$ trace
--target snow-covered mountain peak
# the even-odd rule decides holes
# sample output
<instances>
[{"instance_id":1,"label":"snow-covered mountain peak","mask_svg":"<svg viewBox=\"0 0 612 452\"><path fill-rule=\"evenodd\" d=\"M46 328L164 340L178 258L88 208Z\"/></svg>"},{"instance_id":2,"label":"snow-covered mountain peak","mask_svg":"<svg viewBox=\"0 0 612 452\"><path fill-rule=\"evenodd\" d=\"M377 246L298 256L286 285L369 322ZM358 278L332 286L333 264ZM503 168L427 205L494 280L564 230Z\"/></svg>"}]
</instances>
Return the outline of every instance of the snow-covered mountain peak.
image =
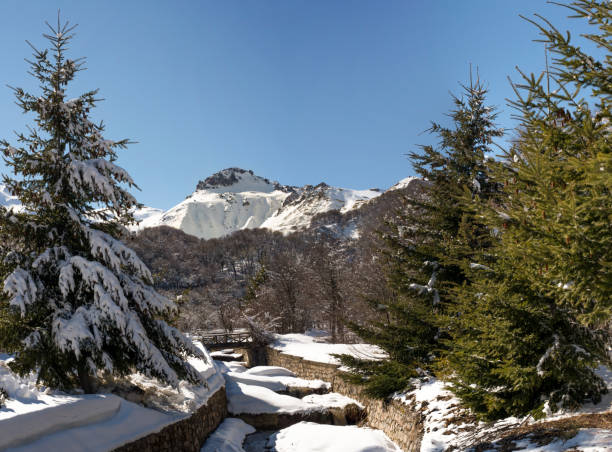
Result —
<instances>
[{"instance_id":1,"label":"snow-covered mountain peak","mask_svg":"<svg viewBox=\"0 0 612 452\"><path fill-rule=\"evenodd\" d=\"M245 170L240 168L232 167L220 171L208 177L204 180L197 183L196 191L205 191L217 193L239 193L248 192L271 193L275 191L282 191L287 193L293 191L292 187L283 186L277 182L255 175L252 170Z\"/></svg>"},{"instance_id":2,"label":"snow-covered mountain peak","mask_svg":"<svg viewBox=\"0 0 612 452\"><path fill-rule=\"evenodd\" d=\"M198 183L195 191L182 202L165 212L150 210L137 212L142 221L136 229L165 225L176 228L194 236L207 239L221 237L241 229L264 228L285 233L296 231L309 226L314 216L332 210L344 212L357 208L382 193L378 190L355 190L332 187L325 183L300 187L285 186L254 174L253 171L232 167L218 172Z\"/></svg>"},{"instance_id":3,"label":"snow-covered mountain peak","mask_svg":"<svg viewBox=\"0 0 612 452\"><path fill-rule=\"evenodd\" d=\"M418 177L412 176L403 179L398 182L394 185L392 186L388 189L389 191L402 189L407 187L413 183L413 181L422 182L422 179Z\"/></svg>"}]
</instances>

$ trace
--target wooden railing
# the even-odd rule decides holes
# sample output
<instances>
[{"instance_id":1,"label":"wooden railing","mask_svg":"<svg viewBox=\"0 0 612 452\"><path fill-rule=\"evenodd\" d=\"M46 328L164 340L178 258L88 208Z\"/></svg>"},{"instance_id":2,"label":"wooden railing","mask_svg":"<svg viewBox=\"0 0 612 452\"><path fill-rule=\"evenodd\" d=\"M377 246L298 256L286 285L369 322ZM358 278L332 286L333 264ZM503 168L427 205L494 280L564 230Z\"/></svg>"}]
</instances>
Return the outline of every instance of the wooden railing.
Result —
<instances>
[{"instance_id":1,"label":"wooden railing","mask_svg":"<svg viewBox=\"0 0 612 452\"><path fill-rule=\"evenodd\" d=\"M221 333L208 333L204 332L204 333L197 335L202 344L209 348L215 348L227 346L228 347L236 346L240 345L247 346L252 343L252 339L250 333L246 332L228 333L227 332Z\"/></svg>"}]
</instances>

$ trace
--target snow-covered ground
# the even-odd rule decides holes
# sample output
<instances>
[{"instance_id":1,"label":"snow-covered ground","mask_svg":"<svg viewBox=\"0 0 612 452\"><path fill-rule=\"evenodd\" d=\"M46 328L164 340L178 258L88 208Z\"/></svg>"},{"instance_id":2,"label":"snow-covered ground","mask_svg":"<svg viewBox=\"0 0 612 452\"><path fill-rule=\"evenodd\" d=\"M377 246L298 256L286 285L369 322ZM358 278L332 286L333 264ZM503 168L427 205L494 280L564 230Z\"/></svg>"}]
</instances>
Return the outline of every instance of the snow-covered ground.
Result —
<instances>
[{"instance_id":1,"label":"snow-covered ground","mask_svg":"<svg viewBox=\"0 0 612 452\"><path fill-rule=\"evenodd\" d=\"M242 445L246 436L255 432L254 428L240 419L234 418L226 418L223 422L207 440L200 452L244 452Z\"/></svg>"},{"instance_id":2,"label":"snow-covered ground","mask_svg":"<svg viewBox=\"0 0 612 452\"><path fill-rule=\"evenodd\" d=\"M16 375L7 366L12 357L0 354L0 385L8 394L8 398L0 409L0 450L21 451L59 450L69 452L85 451L96 452L109 451L125 443L161 429L165 426L185 417L191 412L206 403L211 396L224 385L224 381L204 347L196 342L205 355L207 359L190 359L190 363L198 370L207 382L207 386L193 385L182 381L178 391L137 373L129 377L129 381L144 390L144 403L154 409L130 402L112 394L98 394L90 395L68 394L37 385L34 373L22 378Z\"/></svg>"},{"instance_id":3,"label":"snow-covered ground","mask_svg":"<svg viewBox=\"0 0 612 452\"><path fill-rule=\"evenodd\" d=\"M463 450L476 441L487 441L498 434L523 425L543 423L584 414L610 412L612 408L612 372L603 366L596 371L605 381L609 391L598 404L586 404L577 411L560 411L549 414L546 418L536 421L530 415L522 418L510 417L492 423L474 422L468 412L460 408L460 402L449 389L445 383L434 378L424 382L414 382L419 386L411 392L395 395L396 399L408 404L414 405L415 409L422 411L424 422L424 434L421 445L421 452L441 452L450 447ZM593 429L593 432L583 434L571 439L566 448L559 448L563 442L559 440L550 449L538 446L533 442L526 441L520 450L537 451L549 451L566 450L572 447L579 447L574 450L595 451L612 450L606 449L589 448L588 444L605 439L609 442L600 443L611 445L612 432L608 430L601 430Z\"/></svg>"},{"instance_id":4,"label":"snow-covered ground","mask_svg":"<svg viewBox=\"0 0 612 452\"><path fill-rule=\"evenodd\" d=\"M278 432L268 440L268 444L274 445L274 450L278 452L336 452L340 451L347 452L401 452L400 448L391 441L382 431L373 429L354 426L345 426L323 425L307 422L300 422Z\"/></svg>"},{"instance_id":5,"label":"snow-covered ground","mask_svg":"<svg viewBox=\"0 0 612 452\"><path fill-rule=\"evenodd\" d=\"M338 394L312 395L300 398L277 393L292 387L319 389L329 389L331 384L318 380L307 380L295 377L293 373L286 369L274 366L259 366L247 370L242 364L232 363L232 369L227 365L230 363L217 363L226 379L226 393L228 401L228 411L232 414L261 414L272 413L285 414L308 413L325 410L329 408L342 407L352 404L361 405L356 401Z\"/></svg>"},{"instance_id":6,"label":"snow-covered ground","mask_svg":"<svg viewBox=\"0 0 612 452\"><path fill-rule=\"evenodd\" d=\"M313 394L300 398L279 394L274 390L282 390L286 386L296 385L313 388L329 388L329 383L299 379L289 370L274 366L259 366L248 369L241 363L233 362L216 362L226 378L226 390L230 415L252 414L304 414L336 408L343 408L353 404L363 408L358 402L348 397L336 393ZM401 450L381 431L368 428L320 424L308 422L300 422L292 426L271 434L262 434L255 442L251 442L248 450L287 452L397 452ZM252 434L255 430L240 419L229 418L210 436L201 452L244 452L243 443L247 435Z\"/></svg>"},{"instance_id":7,"label":"snow-covered ground","mask_svg":"<svg viewBox=\"0 0 612 452\"><path fill-rule=\"evenodd\" d=\"M304 359L317 362L333 364L340 364L340 361L332 355L339 354L348 354L363 359L379 360L386 357L385 352L377 346L369 344L332 344L325 342L326 337L326 333L318 330L310 330L303 334L292 334L276 335L271 347L283 353L304 358Z\"/></svg>"},{"instance_id":8,"label":"snow-covered ground","mask_svg":"<svg viewBox=\"0 0 612 452\"><path fill-rule=\"evenodd\" d=\"M555 452L570 451L597 452L607 452L612 451L612 430L592 428L578 430L576 435L568 439L558 439L546 444L541 444L531 436L515 442L515 450L534 452ZM497 451L497 444L493 443L491 451Z\"/></svg>"},{"instance_id":9,"label":"snow-covered ground","mask_svg":"<svg viewBox=\"0 0 612 452\"><path fill-rule=\"evenodd\" d=\"M111 394L80 395L63 393L38 385L34 374L23 377L16 376L7 365L13 358L0 354L0 385L9 395L0 410L0 450L31 452L43 450L82 451L107 451L156 431L184 417L207 401L209 397L225 384L230 414L303 414L345 407L359 402L339 394L314 394L299 398L277 393L293 387L328 390L329 382L297 378L290 370L272 366L260 366L249 369L239 362L213 362L206 350L196 342L206 355L206 359L191 359L191 363L208 382L208 387L196 386L182 382L178 391L138 374L132 375L129 380L144 390L144 407ZM597 372L606 382L611 392L595 405L589 404L574 412L558 412L538 421L528 418L509 418L490 424L474 422L442 381L433 378L417 384L415 390L394 396L398 400L422 412L424 432L421 452L440 452L452 447L456 450L467 450L475 441L491 442L490 450L504 450L505 444L495 438L517 426L542 423L584 414L610 412L612 408L612 371L601 366ZM263 438L265 450L281 452L374 451L386 452L400 450L381 431L351 426L335 426L301 422ZM350 353L373 359L382 359L381 351L366 344L350 345L323 343L323 332L312 331L304 335L278 335L274 346L283 351L315 361L336 363L333 353ZM599 428L581 428L575 435L551 440L544 444L533 434L514 441L517 450L544 452L571 450L595 452L612 451L612 431ZM243 439L255 430L238 419L227 419L211 437L202 450L208 452L243 452Z\"/></svg>"},{"instance_id":10,"label":"snow-covered ground","mask_svg":"<svg viewBox=\"0 0 612 452\"><path fill-rule=\"evenodd\" d=\"M228 369L227 374L234 382L255 386L260 386L275 391L286 391L291 388L308 388L329 390L330 384L321 380L309 380L298 378L291 372L282 368L271 366L258 366L250 369L234 371Z\"/></svg>"}]
</instances>

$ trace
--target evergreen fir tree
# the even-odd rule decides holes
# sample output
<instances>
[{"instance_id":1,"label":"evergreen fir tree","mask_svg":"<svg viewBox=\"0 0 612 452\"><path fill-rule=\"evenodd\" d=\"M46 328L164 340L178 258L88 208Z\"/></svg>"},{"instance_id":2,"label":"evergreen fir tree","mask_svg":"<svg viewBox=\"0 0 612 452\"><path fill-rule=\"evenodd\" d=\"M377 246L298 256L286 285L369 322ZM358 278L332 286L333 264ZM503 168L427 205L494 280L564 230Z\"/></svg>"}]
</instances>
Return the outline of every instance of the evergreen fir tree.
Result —
<instances>
[{"instance_id":1,"label":"evergreen fir tree","mask_svg":"<svg viewBox=\"0 0 612 452\"><path fill-rule=\"evenodd\" d=\"M399 218L389 223L391 233L385 235L386 249L382 252L388 264L388 283L395 293L393 300L373 300L373 306L386 310L386 318L373 326L352 325L353 330L363 339L384 349L389 355L389 360L372 362L346 356L342 358L344 364L354 369L352 381L366 385L367 392L378 397L385 397L408 386L410 379L432 370L443 355L447 313L453 303L453 289L466 282L465 265L479 249L488 247L490 240L472 209L459 202L466 192L476 194L483 200L492 199L498 191L496 184L489 180L485 164L486 155L491 153L493 140L504 133L494 125L496 112L485 104L487 91L479 80L471 81L469 86L463 86L464 94L463 98L453 97L455 108L450 115L454 123L452 129L433 123L429 131L440 138L440 147L422 146L421 151L409 154L416 172L428 182L427 190L420 196L407 200L406 208Z\"/></svg>"},{"instance_id":2,"label":"evergreen fir tree","mask_svg":"<svg viewBox=\"0 0 612 452\"><path fill-rule=\"evenodd\" d=\"M548 22L537 23L547 47L555 56L552 70L538 77L521 74L524 82L515 86L518 99L512 103L518 110L521 121L520 136L503 160L491 165L495 180L504 185L503 202L479 206L489 229L497 238L494 263L472 268L471 284L458 291L457 319L451 334L448 360L457 393L466 404L485 417L494 418L531 413L542 416L546 402L553 411L558 407L573 408L586 401L598 401L606 386L594 371L598 364L608 362L605 323L609 322L612 303L611 253L612 245L612 189L609 106L612 89L610 2L579 0L569 6L574 12L599 28L599 32L585 37L601 46L605 53L604 62L588 56ZM594 106L581 97L584 93ZM551 82L555 91L549 92Z\"/></svg>"},{"instance_id":3,"label":"evergreen fir tree","mask_svg":"<svg viewBox=\"0 0 612 452\"><path fill-rule=\"evenodd\" d=\"M118 149L126 148L128 140L114 141L103 138L104 125L93 123L89 116L98 101L96 90L71 99L67 99L66 88L82 68L83 60L67 59L66 49L73 37L74 25L61 24L58 17L57 27L49 26L50 32L44 35L51 45L48 50L34 50L30 72L39 82L41 94L30 94L19 88L14 89L18 104L24 112L35 114L35 126L26 134L18 134L16 147L3 140L1 146L5 161L19 178L3 177L9 192L18 197L25 209L21 212L2 209L0 217L0 234L3 240L1 265L4 295L0 300L0 348L16 355L11 367L21 375L36 370L40 382L56 387L67 388L79 386L88 392L93 391L96 375L101 372L123 375L136 370L174 385L182 378L200 382L198 372L184 360L189 355L203 355L186 337L163 320L176 309L173 303L156 292L151 285L151 274L135 253L116 238L124 225L135 222L130 212L138 203L125 187L136 187L128 173L115 164Z\"/></svg>"}]
</instances>

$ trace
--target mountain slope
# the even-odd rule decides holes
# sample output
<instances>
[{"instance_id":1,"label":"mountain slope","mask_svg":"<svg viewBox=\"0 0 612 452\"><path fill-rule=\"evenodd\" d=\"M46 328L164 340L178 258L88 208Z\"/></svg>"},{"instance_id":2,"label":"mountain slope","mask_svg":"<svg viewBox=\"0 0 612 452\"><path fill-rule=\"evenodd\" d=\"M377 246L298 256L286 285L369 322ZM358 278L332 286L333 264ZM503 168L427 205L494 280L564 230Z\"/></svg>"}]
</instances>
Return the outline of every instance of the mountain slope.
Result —
<instances>
[{"instance_id":1,"label":"mountain slope","mask_svg":"<svg viewBox=\"0 0 612 452\"><path fill-rule=\"evenodd\" d=\"M316 186L306 186L288 197L278 211L264 222L261 227L286 233L309 227L313 217L322 213L334 210L338 210L343 213L359 207L364 203L380 195L380 190L355 190L331 187L326 184L322 183Z\"/></svg>"},{"instance_id":2,"label":"mountain slope","mask_svg":"<svg viewBox=\"0 0 612 452\"><path fill-rule=\"evenodd\" d=\"M254 175L252 171L248 171L237 168L229 168L213 175L198 183L196 191L176 206L161 214L148 217L141 222L138 229L160 226L170 226L200 238L218 238L238 230L257 228L280 208L293 189Z\"/></svg>"}]
</instances>

